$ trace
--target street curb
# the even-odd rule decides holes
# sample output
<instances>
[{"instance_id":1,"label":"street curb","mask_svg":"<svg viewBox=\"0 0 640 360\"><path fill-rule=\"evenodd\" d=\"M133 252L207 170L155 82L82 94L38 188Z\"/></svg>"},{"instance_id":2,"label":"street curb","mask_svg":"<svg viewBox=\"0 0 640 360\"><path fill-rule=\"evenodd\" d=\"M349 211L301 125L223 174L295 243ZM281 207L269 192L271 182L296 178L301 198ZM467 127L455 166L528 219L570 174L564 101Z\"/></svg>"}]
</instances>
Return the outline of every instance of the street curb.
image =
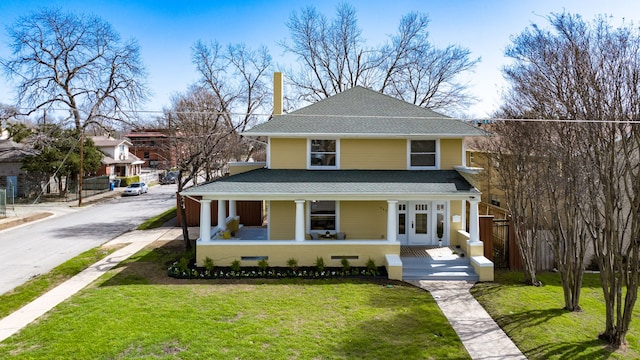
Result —
<instances>
[{"instance_id":1,"label":"street curb","mask_svg":"<svg viewBox=\"0 0 640 360\"><path fill-rule=\"evenodd\" d=\"M0 230L4 230L21 225L31 222L43 219L48 217L54 215L53 213L49 212L41 212L14 219L11 219L7 221L0 222Z\"/></svg>"}]
</instances>

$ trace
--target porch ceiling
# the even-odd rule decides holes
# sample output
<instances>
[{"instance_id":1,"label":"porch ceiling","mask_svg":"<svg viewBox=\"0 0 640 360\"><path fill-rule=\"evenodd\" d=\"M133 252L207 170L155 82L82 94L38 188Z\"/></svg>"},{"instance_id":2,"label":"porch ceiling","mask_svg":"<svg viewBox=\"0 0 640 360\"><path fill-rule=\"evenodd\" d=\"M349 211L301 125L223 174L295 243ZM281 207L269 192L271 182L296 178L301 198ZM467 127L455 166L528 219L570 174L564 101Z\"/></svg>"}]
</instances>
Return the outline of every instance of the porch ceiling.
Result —
<instances>
[{"instance_id":1,"label":"porch ceiling","mask_svg":"<svg viewBox=\"0 0 640 360\"><path fill-rule=\"evenodd\" d=\"M466 198L480 193L455 170L428 170L420 171L398 170L312 170L256 169L190 188L182 192L183 195L216 198L257 199L295 199L303 197L312 197L320 200L325 198L384 199L392 198L400 200L417 196L422 198L435 197Z\"/></svg>"}]
</instances>

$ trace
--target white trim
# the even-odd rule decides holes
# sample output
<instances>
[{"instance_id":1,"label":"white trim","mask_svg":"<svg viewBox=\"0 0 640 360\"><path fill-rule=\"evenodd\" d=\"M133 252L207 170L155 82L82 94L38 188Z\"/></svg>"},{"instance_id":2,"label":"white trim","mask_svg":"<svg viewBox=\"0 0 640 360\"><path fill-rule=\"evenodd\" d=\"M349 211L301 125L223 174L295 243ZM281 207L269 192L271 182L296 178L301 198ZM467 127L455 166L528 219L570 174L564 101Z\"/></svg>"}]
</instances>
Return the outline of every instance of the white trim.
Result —
<instances>
[{"instance_id":1,"label":"white trim","mask_svg":"<svg viewBox=\"0 0 640 360\"><path fill-rule=\"evenodd\" d=\"M312 137L307 139L306 158L306 166L307 170L340 170L340 139L332 137ZM331 140L336 142L335 150L336 154L335 162L335 166L311 166L311 140Z\"/></svg>"},{"instance_id":2,"label":"white trim","mask_svg":"<svg viewBox=\"0 0 640 360\"><path fill-rule=\"evenodd\" d=\"M226 229L226 217L227 219L226 212L227 212L226 205L226 200L221 200L220 198L217 202L217 228L221 229L223 231L227 230Z\"/></svg>"},{"instance_id":3,"label":"white trim","mask_svg":"<svg viewBox=\"0 0 640 360\"><path fill-rule=\"evenodd\" d=\"M454 166L454 169L459 172L461 173L472 174L472 175L479 174L484 170L484 168L476 167L458 166Z\"/></svg>"},{"instance_id":4,"label":"white trim","mask_svg":"<svg viewBox=\"0 0 640 360\"><path fill-rule=\"evenodd\" d=\"M271 169L271 138L268 138L267 141L267 145L266 162L266 168Z\"/></svg>"},{"instance_id":5,"label":"white trim","mask_svg":"<svg viewBox=\"0 0 640 360\"><path fill-rule=\"evenodd\" d=\"M316 139L339 136L341 138L355 138L390 139L414 139L418 140L423 139L426 137L434 137L452 139L457 139L465 137L486 136L488 134L470 133L443 133L439 134L429 133L422 134L410 133L328 133L278 132L262 132L250 133L244 132L240 135L247 137L261 137L286 138L314 138Z\"/></svg>"},{"instance_id":6,"label":"white trim","mask_svg":"<svg viewBox=\"0 0 640 360\"><path fill-rule=\"evenodd\" d=\"M335 201L335 230L329 231L332 235L340 231L340 201L335 199L335 194L333 199L320 199L308 200L306 203L306 212L305 216L306 224L306 229L307 233L326 233L327 230L317 231L319 230L311 230L310 209L310 203L317 200L320 201Z\"/></svg>"},{"instance_id":7,"label":"white trim","mask_svg":"<svg viewBox=\"0 0 640 360\"><path fill-rule=\"evenodd\" d=\"M211 200L201 199L203 200L199 201L200 205L200 238L202 240L210 240L211 236L211 210L210 208L211 204Z\"/></svg>"},{"instance_id":8,"label":"white trim","mask_svg":"<svg viewBox=\"0 0 640 360\"><path fill-rule=\"evenodd\" d=\"M250 200L280 200L291 201L302 198L318 200L377 201L385 201L391 198L400 201L409 201L417 199L426 200L467 200L471 196L480 196L480 192L450 193L369 193L364 192L354 193L298 193L294 194L290 193L217 193L213 194L209 193L184 193L183 191L182 196L201 196L206 199L216 200L219 199Z\"/></svg>"},{"instance_id":9,"label":"white trim","mask_svg":"<svg viewBox=\"0 0 640 360\"><path fill-rule=\"evenodd\" d=\"M387 240L395 242L397 241L398 225L397 219L398 215L397 207L399 202L396 200L387 200L388 207L387 210L388 214L387 219Z\"/></svg>"},{"instance_id":10,"label":"white trim","mask_svg":"<svg viewBox=\"0 0 640 360\"><path fill-rule=\"evenodd\" d=\"M306 200L299 199L295 200L296 213L295 220L295 241L305 241L305 221L304 217L305 201Z\"/></svg>"},{"instance_id":11,"label":"white trim","mask_svg":"<svg viewBox=\"0 0 640 360\"><path fill-rule=\"evenodd\" d=\"M406 143L407 153L407 170L440 170L440 138L419 138L417 139L407 139ZM411 141L415 141L426 140L432 140L436 142L435 166L411 166Z\"/></svg>"}]
</instances>

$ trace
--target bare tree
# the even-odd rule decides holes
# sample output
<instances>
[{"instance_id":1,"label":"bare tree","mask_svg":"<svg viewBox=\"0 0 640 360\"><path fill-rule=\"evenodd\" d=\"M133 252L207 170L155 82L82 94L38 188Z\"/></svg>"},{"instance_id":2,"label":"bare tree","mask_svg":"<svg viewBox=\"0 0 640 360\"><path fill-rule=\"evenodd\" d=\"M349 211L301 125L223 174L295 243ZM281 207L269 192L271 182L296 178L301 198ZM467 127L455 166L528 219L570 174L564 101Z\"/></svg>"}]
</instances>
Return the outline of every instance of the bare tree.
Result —
<instances>
[{"instance_id":1,"label":"bare tree","mask_svg":"<svg viewBox=\"0 0 640 360\"><path fill-rule=\"evenodd\" d=\"M583 124L555 122L547 124L537 123L536 125L544 129L546 141L543 148L545 162L548 166L540 166L539 169L544 180L541 200L546 211L542 213L542 220L545 229L550 229L550 236L546 237L556 260L556 265L559 272L563 289L565 309L571 311L581 311L580 298L585 258L589 241L586 223L580 217L588 214L585 207L590 201L584 189L590 177L584 166L582 160L585 155L581 151L583 129Z\"/></svg>"},{"instance_id":2,"label":"bare tree","mask_svg":"<svg viewBox=\"0 0 640 360\"><path fill-rule=\"evenodd\" d=\"M544 141L542 130L534 123L497 122L492 129L496 134L492 141L487 144L493 165L497 170L499 181L499 186L504 192L504 206L510 213L518 251L523 262L525 283L531 285L540 286L536 276L538 252L540 247L541 238L539 234L543 209L540 200L543 189L544 179L539 171L539 162L542 155L541 148Z\"/></svg>"},{"instance_id":3,"label":"bare tree","mask_svg":"<svg viewBox=\"0 0 640 360\"><path fill-rule=\"evenodd\" d=\"M301 100L309 102L315 102L358 85L369 87L423 107L434 109L453 109L470 103L474 98L466 91L467 85L461 81L460 75L473 69L480 59L472 60L468 49L452 45L439 49L429 42L427 28L429 21L427 15L410 13L402 17L396 34L391 36L386 44L373 47L368 47L357 22L356 10L351 6L344 3L338 5L335 18L329 20L312 6L291 14L288 24L292 43L280 42L285 51L296 56L301 64L297 70L287 70L287 77L295 87Z\"/></svg>"},{"instance_id":4,"label":"bare tree","mask_svg":"<svg viewBox=\"0 0 640 360\"><path fill-rule=\"evenodd\" d=\"M67 112L80 136L79 206L82 204L82 178L84 174L82 162L83 135L86 127L93 124L105 125L111 121L125 121L134 119L133 109L147 98L147 90L145 84L146 73L140 59L140 48L134 40L122 42L119 35L108 23L97 17L80 15L45 9L20 18L9 28L8 34L11 41L12 57L1 61L7 77L17 80L18 107L28 109L27 114L43 109Z\"/></svg>"},{"instance_id":5,"label":"bare tree","mask_svg":"<svg viewBox=\"0 0 640 360\"><path fill-rule=\"evenodd\" d=\"M624 346L638 292L640 229L640 169L639 165L640 127L636 121L640 113L640 31L630 23L614 28L605 17L598 17L592 22L585 22L580 16L568 14L553 14L548 17L552 30L543 30L534 25L515 38L507 53L515 62L503 71L512 86L512 95L507 101L507 106L550 120L562 119L574 123L556 137L571 136L572 150L563 157L560 166L574 173L579 178L563 180L570 183L575 180L584 195L549 199L565 203L564 208L576 207L583 224L575 228L574 235L579 240L585 231L592 244L599 267L606 308L606 326L600 336L615 347ZM568 218L554 225L567 225ZM577 248L573 256L580 256Z\"/></svg>"},{"instance_id":6,"label":"bare tree","mask_svg":"<svg viewBox=\"0 0 640 360\"><path fill-rule=\"evenodd\" d=\"M237 126L229 122L226 114L216 111L220 106L218 97L206 88L192 86L185 94L175 96L172 100L172 108L165 110L165 117L171 132L175 131L175 151L177 155L178 181L178 194L189 184L196 184L200 175L204 173L207 179L210 180L221 175L234 152L233 141L228 140L236 136ZM184 200L181 196L182 205L180 209L182 218L183 237L186 249L190 249L193 245L189 238L184 207Z\"/></svg>"}]
</instances>

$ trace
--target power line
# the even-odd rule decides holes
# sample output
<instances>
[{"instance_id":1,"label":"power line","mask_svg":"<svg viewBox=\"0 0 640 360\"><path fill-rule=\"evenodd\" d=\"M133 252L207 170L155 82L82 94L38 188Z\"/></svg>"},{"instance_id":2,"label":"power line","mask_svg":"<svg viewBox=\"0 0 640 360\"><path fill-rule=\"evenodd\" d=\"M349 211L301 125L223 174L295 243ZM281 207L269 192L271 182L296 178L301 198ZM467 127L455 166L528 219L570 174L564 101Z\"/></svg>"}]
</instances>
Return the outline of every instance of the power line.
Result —
<instances>
[{"instance_id":1,"label":"power line","mask_svg":"<svg viewBox=\"0 0 640 360\"><path fill-rule=\"evenodd\" d=\"M554 119L532 118L504 118L482 117L452 117L443 115L441 116L399 116L377 115L347 115L325 114L303 114L297 113L294 115L298 117L321 118L342 118L346 119L353 118L392 119L438 120L458 120L466 122L479 122L483 123L500 122L540 122L563 123L603 123L626 124L640 124L640 119L622 119L618 120L596 119ZM250 113L234 112L212 111L208 110L204 111L143 110L124 109L120 112L134 114L138 113L147 114L151 114L155 113L160 114L199 115L233 116L248 117L270 117L274 115L270 113ZM69 111L69 109L55 108L50 108L46 111ZM16 108L19 110L32 110L25 108ZM281 116L290 115L286 113Z\"/></svg>"}]
</instances>

